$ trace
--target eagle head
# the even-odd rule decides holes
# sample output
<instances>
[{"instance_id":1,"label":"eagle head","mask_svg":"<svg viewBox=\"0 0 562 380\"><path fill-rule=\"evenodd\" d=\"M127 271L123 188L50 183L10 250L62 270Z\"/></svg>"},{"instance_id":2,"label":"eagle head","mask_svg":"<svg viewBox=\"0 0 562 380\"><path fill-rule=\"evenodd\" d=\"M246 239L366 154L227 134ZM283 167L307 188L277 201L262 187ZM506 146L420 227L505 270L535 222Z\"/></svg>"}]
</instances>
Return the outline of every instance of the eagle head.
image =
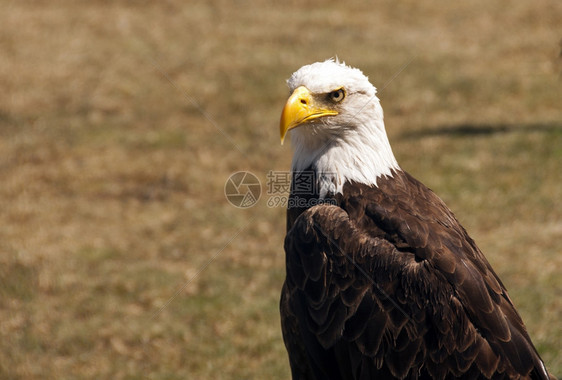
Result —
<instances>
[{"instance_id":1,"label":"eagle head","mask_svg":"<svg viewBox=\"0 0 562 380\"><path fill-rule=\"evenodd\" d=\"M331 59L301 67L289 78L288 83L291 94L283 109L280 122L280 135L282 144L289 130L295 151L293 158L293 171L301 171L311 167L321 174L328 173L337 173L336 183L340 184L348 180L374 185L379 175L390 175L392 170L398 168L385 131L382 108L376 94L376 89L361 71Z\"/></svg>"},{"instance_id":2,"label":"eagle head","mask_svg":"<svg viewBox=\"0 0 562 380\"><path fill-rule=\"evenodd\" d=\"M382 109L376 94L376 89L360 70L330 59L326 61L303 66L290 77L288 84L291 94L282 112L280 127L281 140L282 144L288 131L300 126L307 126L291 132L296 135L311 136L324 141L344 136L345 129L354 129L363 124L366 118L376 119L382 119Z\"/></svg>"}]
</instances>

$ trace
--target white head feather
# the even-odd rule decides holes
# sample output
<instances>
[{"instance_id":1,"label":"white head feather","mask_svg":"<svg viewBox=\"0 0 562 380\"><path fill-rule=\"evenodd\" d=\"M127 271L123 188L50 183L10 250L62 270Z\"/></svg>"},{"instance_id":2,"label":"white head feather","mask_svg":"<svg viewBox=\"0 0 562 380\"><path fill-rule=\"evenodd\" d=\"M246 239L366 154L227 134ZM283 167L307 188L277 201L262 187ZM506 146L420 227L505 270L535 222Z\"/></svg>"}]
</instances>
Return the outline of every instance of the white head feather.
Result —
<instances>
[{"instance_id":1,"label":"white head feather","mask_svg":"<svg viewBox=\"0 0 562 380\"><path fill-rule=\"evenodd\" d=\"M339 115L323 117L311 121L290 131L294 152L292 167L293 172L303 171L312 166L321 180L321 198L328 192L341 193L345 182L350 181L375 186L380 176L392 176L392 170L398 170L399 166L394 156L385 131L382 108L376 94L376 89L361 71L334 60L327 60L302 67L291 76L288 83L291 93L298 87L305 86L312 94L324 94L343 87L347 95L338 107Z\"/></svg>"}]
</instances>

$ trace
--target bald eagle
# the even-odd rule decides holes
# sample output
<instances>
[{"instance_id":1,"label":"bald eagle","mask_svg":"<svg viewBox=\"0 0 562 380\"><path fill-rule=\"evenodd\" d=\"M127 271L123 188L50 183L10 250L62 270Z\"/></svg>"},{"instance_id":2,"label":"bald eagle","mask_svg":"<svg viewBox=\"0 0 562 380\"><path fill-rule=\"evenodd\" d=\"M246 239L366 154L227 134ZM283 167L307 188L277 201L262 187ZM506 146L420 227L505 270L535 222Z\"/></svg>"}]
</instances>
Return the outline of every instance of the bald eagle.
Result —
<instances>
[{"instance_id":1,"label":"bald eagle","mask_svg":"<svg viewBox=\"0 0 562 380\"><path fill-rule=\"evenodd\" d=\"M285 243L287 272L280 303L283 337L288 352L293 379L433 379L458 378L477 379L515 378L548 379L549 375L526 330L504 286L480 250L441 199L425 186L400 168L394 156L385 131L382 111L375 88L361 71L334 60L303 66L287 80L291 94L282 112L280 126L281 142L290 130L294 151Z\"/></svg>"}]
</instances>

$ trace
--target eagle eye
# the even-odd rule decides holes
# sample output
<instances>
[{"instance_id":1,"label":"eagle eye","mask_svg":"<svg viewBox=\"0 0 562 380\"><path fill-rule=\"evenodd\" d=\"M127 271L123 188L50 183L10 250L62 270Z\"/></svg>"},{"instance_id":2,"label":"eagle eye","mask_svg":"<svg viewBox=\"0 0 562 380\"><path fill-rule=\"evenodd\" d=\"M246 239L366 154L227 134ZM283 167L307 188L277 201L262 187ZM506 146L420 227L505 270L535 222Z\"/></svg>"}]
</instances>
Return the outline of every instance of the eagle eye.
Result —
<instances>
[{"instance_id":1,"label":"eagle eye","mask_svg":"<svg viewBox=\"0 0 562 380\"><path fill-rule=\"evenodd\" d=\"M329 99L334 102L338 102L342 101L345 97L345 92L343 88L340 88L329 93L328 96Z\"/></svg>"}]
</instances>

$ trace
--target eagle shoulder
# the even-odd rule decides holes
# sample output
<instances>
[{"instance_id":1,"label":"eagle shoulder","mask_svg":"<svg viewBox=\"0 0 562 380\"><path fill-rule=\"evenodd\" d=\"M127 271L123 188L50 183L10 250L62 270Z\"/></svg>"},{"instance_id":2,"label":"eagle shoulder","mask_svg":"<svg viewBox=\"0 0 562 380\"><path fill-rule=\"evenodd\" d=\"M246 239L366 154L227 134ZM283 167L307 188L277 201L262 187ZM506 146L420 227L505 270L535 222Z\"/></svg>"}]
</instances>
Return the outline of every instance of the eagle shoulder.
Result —
<instances>
[{"instance_id":1,"label":"eagle shoulder","mask_svg":"<svg viewBox=\"0 0 562 380\"><path fill-rule=\"evenodd\" d=\"M375 374L403 378L414 373L424 373L434 378L481 373L488 377L497 374L527 374L541 362L505 289L481 253L444 204L433 194L405 176L391 192L386 191L383 183L376 192L370 187L355 186L338 199L339 205L323 205L310 208L297 217L288 232L285 241L287 276L282 299L282 313L285 342L289 350L300 354L290 358L293 370L298 367L302 373L311 372L318 378L345 378L346 374ZM408 192L410 196L422 196L435 205L426 212L400 202L408 202L399 192Z\"/></svg>"}]
</instances>

